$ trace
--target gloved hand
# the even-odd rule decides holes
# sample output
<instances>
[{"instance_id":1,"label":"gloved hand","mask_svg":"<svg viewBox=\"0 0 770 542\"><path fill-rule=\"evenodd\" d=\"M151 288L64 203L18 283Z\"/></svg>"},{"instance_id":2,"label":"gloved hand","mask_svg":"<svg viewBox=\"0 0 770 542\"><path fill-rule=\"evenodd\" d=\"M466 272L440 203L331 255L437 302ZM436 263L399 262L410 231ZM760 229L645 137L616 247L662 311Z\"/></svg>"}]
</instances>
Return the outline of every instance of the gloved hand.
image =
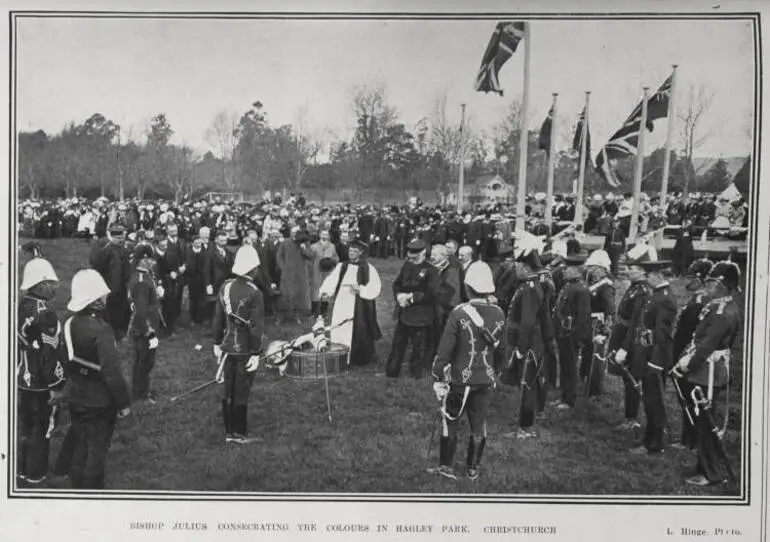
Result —
<instances>
[{"instance_id":1,"label":"gloved hand","mask_svg":"<svg viewBox=\"0 0 770 542\"><path fill-rule=\"evenodd\" d=\"M682 376L688 372L689 364L689 358L685 357L680 359L676 365L675 365L674 369L678 374Z\"/></svg>"},{"instance_id":2,"label":"gloved hand","mask_svg":"<svg viewBox=\"0 0 770 542\"><path fill-rule=\"evenodd\" d=\"M186 265L183 264L178 268L179 274L184 274L186 270Z\"/></svg>"},{"instance_id":3,"label":"gloved hand","mask_svg":"<svg viewBox=\"0 0 770 542\"><path fill-rule=\"evenodd\" d=\"M677 364L672 370L670 374L674 377L679 379L684 377L684 372Z\"/></svg>"},{"instance_id":4,"label":"gloved hand","mask_svg":"<svg viewBox=\"0 0 770 542\"><path fill-rule=\"evenodd\" d=\"M152 349L157 349L159 345L159 341L157 337L153 337L149 339L149 349L154 350Z\"/></svg>"},{"instance_id":5,"label":"gloved hand","mask_svg":"<svg viewBox=\"0 0 770 542\"><path fill-rule=\"evenodd\" d=\"M602 344L606 341L607 337L604 335L597 335L594 337L594 341L598 344Z\"/></svg>"},{"instance_id":6,"label":"gloved hand","mask_svg":"<svg viewBox=\"0 0 770 542\"><path fill-rule=\"evenodd\" d=\"M157 286L156 288L156 292L158 297L161 298L164 296L165 291L163 287L164 286Z\"/></svg>"},{"instance_id":7,"label":"gloved hand","mask_svg":"<svg viewBox=\"0 0 770 542\"><path fill-rule=\"evenodd\" d=\"M408 297L409 299L409 294L404 293L400 293L396 295L396 300L399 306L403 308L406 307L407 301Z\"/></svg>"},{"instance_id":8,"label":"gloved hand","mask_svg":"<svg viewBox=\"0 0 770 542\"><path fill-rule=\"evenodd\" d=\"M213 350L214 354L218 361L222 354L222 350L220 345L216 345L216 343L213 347Z\"/></svg>"},{"instance_id":9,"label":"gloved hand","mask_svg":"<svg viewBox=\"0 0 770 542\"><path fill-rule=\"evenodd\" d=\"M514 352L515 357L518 359L523 359L524 357L524 356L517 348Z\"/></svg>"},{"instance_id":10,"label":"gloved hand","mask_svg":"<svg viewBox=\"0 0 770 542\"><path fill-rule=\"evenodd\" d=\"M170 274L170 276L172 280L176 280L177 276L177 273L175 271L171 271Z\"/></svg>"},{"instance_id":11,"label":"gloved hand","mask_svg":"<svg viewBox=\"0 0 770 542\"><path fill-rule=\"evenodd\" d=\"M130 407L125 407L118 412L118 419L122 419L130 415L131 411Z\"/></svg>"},{"instance_id":12,"label":"gloved hand","mask_svg":"<svg viewBox=\"0 0 770 542\"><path fill-rule=\"evenodd\" d=\"M206 294L209 295L213 295L213 287L210 285L209 284L206 288Z\"/></svg>"},{"instance_id":13,"label":"gloved hand","mask_svg":"<svg viewBox=\"0 0 770 542\"><path fill-rule=\"evenodd\" d=\"M446 382L434 382L433 386L433 390L438 400L441 401L449 393L450 387Z\"/></svg>"},{"instance_id":14,"label":"gloved hand","mask_svg":"<svg viewBox=\"0 0 770 542\"><path fill-rule=\"evenodd\" d=\"M260 357L257 355L252 355L249 359L246 365L246 371L249 372L253 372L257 370L259 366L260 361Z\"/></svg>"},{"instance_id":15,"label":"gloved hand","mask_svg":"<svg viewBox=\"0 0 770 542\"><path fill-rule=\"evenodd\" d=\"M621 364L625 362L627 358L627 352L623 349L619 349L616 353L615 358L616 362Z\"/></svg>"}]
</instances>

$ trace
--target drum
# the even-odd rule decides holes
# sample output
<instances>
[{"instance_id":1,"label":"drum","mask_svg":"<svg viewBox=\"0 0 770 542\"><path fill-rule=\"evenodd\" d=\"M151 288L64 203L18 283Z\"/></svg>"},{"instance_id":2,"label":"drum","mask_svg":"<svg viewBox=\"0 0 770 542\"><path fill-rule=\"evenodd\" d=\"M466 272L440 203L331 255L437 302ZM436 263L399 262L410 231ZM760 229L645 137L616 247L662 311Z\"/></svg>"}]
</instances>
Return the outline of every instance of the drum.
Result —
<instances>
[{"instance_id":1,"label":"drum","mask_svg":"<svg viewBox=\"0 0 770 542\"><path fill-rule=\"evenodd\" d=\"M287 361L285 375L293 378L304 379L324 379L324 364L326 368L326 374L330 377L334 377L348 371L348 355L349 349L346 345L331 343L326 350L320 351L309 350L305 351L295 351L291 353Z\"/></svg>"}]
</instances>

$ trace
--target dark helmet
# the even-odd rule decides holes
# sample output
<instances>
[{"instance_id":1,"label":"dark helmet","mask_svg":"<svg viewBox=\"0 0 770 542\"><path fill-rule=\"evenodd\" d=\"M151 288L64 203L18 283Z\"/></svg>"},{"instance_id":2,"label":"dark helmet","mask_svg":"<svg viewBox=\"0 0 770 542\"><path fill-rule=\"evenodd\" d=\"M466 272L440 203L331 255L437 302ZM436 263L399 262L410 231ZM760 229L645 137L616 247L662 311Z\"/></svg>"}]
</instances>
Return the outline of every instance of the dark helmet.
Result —
<instances>
[{"instance_id":1,"label":"dark helmet","mask_svg":"<svg viewBox=\"0 0 770 542\"><path fill-rule=\"evenodd\" d=\"M708 278L710 280L717 280L732 290L740 290L739 286L741 278L741 274L739 266L735 263L731 261L723 261L714 265L709 273Z\"/></svg>"}]
</instances>

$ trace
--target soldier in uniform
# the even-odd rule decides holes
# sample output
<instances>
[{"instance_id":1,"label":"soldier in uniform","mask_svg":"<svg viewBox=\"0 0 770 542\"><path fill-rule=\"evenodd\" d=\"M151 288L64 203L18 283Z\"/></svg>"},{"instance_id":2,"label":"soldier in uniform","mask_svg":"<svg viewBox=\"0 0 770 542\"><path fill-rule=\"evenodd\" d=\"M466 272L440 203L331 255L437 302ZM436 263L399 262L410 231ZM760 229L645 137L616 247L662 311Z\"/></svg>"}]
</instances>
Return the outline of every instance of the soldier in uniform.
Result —
<instances>
[{"instance_id":1,"label":"soldier in uniform","mask_svg":"<svg viewBox=\"0 0 770 542\"><path fill-rule=\"evenodd\" d=\"M134 400L145 400L153 405L156 401L154 397L150 392L150 373L155 364L158 341L158 332L160 325L159 313L161 309L156 282L157 264L152 258L144 258L137 263L135 275L129 286L129 296L133 313L130 321L129 332L134 348L134 359L132 375L132 396Z\"/></svg>"},{"instance_id":2,"label":"soldier in uniform","mask_svg":"<svg viewBox=\"0 0 770 542\"><path fill-rule=\"evenodd\" d=\"M554 403L556 409L561 410L575 407L577 395L577 378L579 358L584 346L590 341L592 331L590 313L590 294L588 289L581 279L581 274L578 266L583 262L582 258L565 258L566 265L563 274L563 286L557 297L553 311L554 315L554 326L556 333L559 356L560 385L562 393L561 398Z\"/></svg>"},{"instance_id":3,"label":"soldier in uniform","mask_svg":"<svg viewBox=\"0 0 770 542\"><path fill-rule=\"evenodd\" d=\"M611 263L610 272L617 278L617 267L619 258L626 250L626 235L620 227L620 222L618 216L612 215L610 226L605 238L604 249L609 256Z\"/></svg>"},{"instance_id":4,"label":"soldier in uniform","mask_svg":"<svg viewBox=\"0 0 770 542\"><path fill-rule=\"evenodd\" d=\"M739 290L740 270L734 262L721 262L714 265L707 280L706 295L710 300L703 310L691 342L676 364L673 376L690 385L692 389L699 387L707 404L698 405L697 411L692 403L692 393L687 394L691 412L695 412L697 462L695 475L686 480L690 485L703 486L721 483L726 479L715 439L723 437L714 434L714 430L704 412L704 406L712 411L721 393L729 384L729 369L730 351L739 332L741 312L733 296Z\"/></svg>"},{"instance_id":5,"label":"soldier in uniform","mask_svg":"<svg viewBox=\"0 0 770 542\"><path fill-rule=\"evenodd\" d=\"M414 240L407 246L408 256L393 284L393 291L396 303L397 324L390 353L385 372L388 377L398 378L408 344L412 346L409 362L410 375L414 378L422 378L430 362L428 358L429 332L436 319L436 305L439 301L441 283L438 271L426 259L427 246L423 240Z\"/></svg>"},{"instance_id":6,"label":"soldier in uniform","mask_svg":"<svg viewBox=\"0 0 770 542\"><path fill-rule=\"evenodd\" d=\"M240 444L247 444L259 440L248 436L248 401L255 372L259 364L259 356L262 351L262 336L264 328L264 304L263 295L254 281L259 272L260 261L256 251L250 244L238 248L233 265L232 272L236 277L225 281L220 289L213 322L214 351L221 368L220 373L224 383L224 394L222 405L225 430L225 441Z\"/></svg>"},{"instance_id":7,"label":"soldier in uniform","mask_svg":"<svg viewBox=\"0 0 770 542\"><path fill-rule=\"evenodd\" d=\"M19 319L17 373L19 430L18 475L24 483L35 486L45 481L47 475L51 435L56 417L56 407L52 407L51 402L60 398L65 377L63 364L64 352L60 339L61 328L57 314L47 306L55 293L58 281L55 271L47 260L36 256L25 265L21 287L24 292L19 307Z\"/></svg>"},{"instance_id":8,"label":"soldier in uniform","mask_svg":"<svg viewBox=\"0 0 770 542\"><path fill-rule=\"evenodd\" d=\"M615 316L615 286L610 274L611 260L604 250L597 250L590 254L584 265L584 279L591 297L591 315L593 335L593 340L587 342L583 350L580 371L580 378L586 381L588 398L603 394L604 375L606 370L606 360L608 341Z\"/></svg>"},{"instance_id":9,"label":"soldier in uniform","mask_svg":"<svg viewBox=\"0 0 770 542\"><path fill-rule=\"evenodd\" d=\"M647 304L643 305L643 312L637 326L634 341L640 355L633 362L639 366L632 369L632 373L640 374L642 382L642 392L645 412L646 426L642 442L630 450L633 454L654 454L662 452L664 448L663 438L667 420L663 396L664 391L663 380L666 373L673 367L672 348L673 327L677 312L676 299L670 290L670 285L659 272L670 266L671 261L650 261L640 263L646 274L652 293Z\"/></svg>"},{"instance_id":10,"label":"soldier in uniform","mask_svg":"<svg viewBox=\"0 0 770 542\"><path fill-rule=\"evenodd\" d=\"M466 457L466 474L472 481L480 477L479 467L486 441L486 419L491 398L491 391L495 387L504 364L505 345L500 341L504 332L505 318L499 306L488 301L486 297L495 291L490 267L482 262L476 262L469 267L465 280L466 287L470 300L454 308L448 317L433 366L434 391L442 404L442 434L439 446L439 467L429 470L451 479L456 479L453 466L457 443L457 430L461 415L467 413L471 430Z\"/></svg>"},{"instance_id":11,"label":"soldier in uniform","mask_svg":"<svg viewBox=\"0 0 770 542\"><path fill-rule=\"evenodd\" d=\"M75 314L65 322L64 333L68 363L68 380L64 390L64 399L69 406L74 447L69 473L73 489L103 489L105 485L105 472L106 458L111 442L116 420L130 414L130 396L128 386L121 372L119 356L110 327L100 315L110 292L105 282L95 270L88 269L77 272L72 280L71 297L67 308Z\"/></svg>"},{"instance_id":12,"label":"soldier in uniform","mask_svg":"<svg viewBox=\"0 0 770 542\"><path fill-rule=\"evenodd\" d=\"M713 263L704 257L692 263L685 274L689 281L686 288L693 293L679 315L673 339L673 360L679 360L687 347L691 342L700 320L701 313L708 301L705 294L706 286L705 280L713 268ZM696 434L695 427L687 420L687 413L683 410L687 407L682 404L682 425L680 442L673 444L674 448L694 449L696 444ZM685 398L690 397L693 388L688 382L683 380L679 385Z\"/></svg>"},{"instance_id":13,"label":"soldier in uniform","mask_svg":"<svg viewBox=\"0 0 770 542\"><path fill-rule=\"evenodd\" d=\"M618 304L617 317L611 332L609 345L611 362L608 366L608 372L623 379L624 387L624 407L625 421L618 424L617 429L628 430L639 428L640 424L637 420L640 402L641 387L639 369L643 369L645 365L644 361L639 361L642 357L641 346L636 343L636 329L640 327L644 308L652 298L652 289L646 279L644 268L634 264L634 260L629 260L629 272L631 283ZM629 368L629 372L623 371L623 367Z\"/></svg>"},{"instance_id":14,"label":"soldier in uniform","mask_svg":"<svg viewBox=\"0 0 770 542\"><path fill-rule=\"evenodd\" d=\"M539 267L539 258L535 247L521 238L516 244L517 268L519 282L510 303L506 321L507 335L508 383L522 386L519 428L517 432L506 434L520 438L528 438L538 436L534 426L536 413L544 408L549 386L545 357L554 339L554 333L550 310L544 289L537 271Z\"/></svg>"}]
</instances>

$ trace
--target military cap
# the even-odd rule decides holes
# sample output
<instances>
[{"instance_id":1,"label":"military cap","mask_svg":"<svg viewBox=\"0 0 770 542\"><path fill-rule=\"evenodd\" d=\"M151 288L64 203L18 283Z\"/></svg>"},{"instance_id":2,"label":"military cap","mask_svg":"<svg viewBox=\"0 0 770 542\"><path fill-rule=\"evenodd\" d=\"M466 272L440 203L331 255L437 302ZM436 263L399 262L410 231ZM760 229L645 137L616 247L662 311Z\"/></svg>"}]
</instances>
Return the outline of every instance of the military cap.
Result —
<instances>
[{"instance_id":1,"label":"military cap","mask_svg":"<svg viewBox=\"0 0 770 542\"><path fill-rule=\"evenodd\" d=\"M361 251L366 251L368 248L368 244L359 238L355 238L350 244L350 248L355 248Z\"/></svg>"},{"instance_id":2,"label":"military cap","mask_svg":"<svg viewBox=\"0 0 770 542\"><path fill-rule=\"evenodd\" d=\"M122 224L118 223L114 223L109 226L109 233L113 235L121 235L125 233L125 228Z\"/></svg>"},{"instance_id":3,"label":"military cap","mask_svg":"<svg viewBox=\"0 0 770 542\"><path fill-rule=\"evenodd\" d=\"M416 239L412 241L407 245L407 251L413 253L420 252L427 249L426 243L421 239Z\"/></svg>"}]
</instances>

